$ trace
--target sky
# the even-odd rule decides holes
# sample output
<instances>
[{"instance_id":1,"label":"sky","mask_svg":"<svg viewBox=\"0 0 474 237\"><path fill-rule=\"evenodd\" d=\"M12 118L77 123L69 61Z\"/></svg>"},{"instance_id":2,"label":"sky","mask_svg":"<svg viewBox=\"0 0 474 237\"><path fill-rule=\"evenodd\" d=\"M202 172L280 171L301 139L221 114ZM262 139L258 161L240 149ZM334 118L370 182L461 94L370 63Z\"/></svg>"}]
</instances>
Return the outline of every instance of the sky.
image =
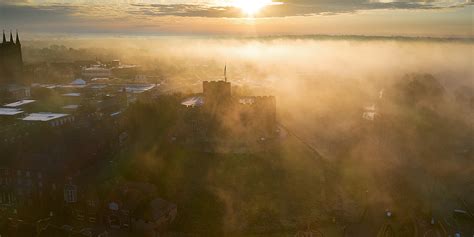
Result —
<instances>
[{"instance_id":1,"label":"sky","mask_svg":"<svg viewBox=\"0 0 474 237\"><path fill-rule=\"evenodd\" d=\"M439 37L474 37L474 0L303 0L99 0L0 0L0 27L8 31L12 29L35 34L108 34L131 35L309 35L313 34L336 35L416 36Z\"/></svg>"}]
</instances>

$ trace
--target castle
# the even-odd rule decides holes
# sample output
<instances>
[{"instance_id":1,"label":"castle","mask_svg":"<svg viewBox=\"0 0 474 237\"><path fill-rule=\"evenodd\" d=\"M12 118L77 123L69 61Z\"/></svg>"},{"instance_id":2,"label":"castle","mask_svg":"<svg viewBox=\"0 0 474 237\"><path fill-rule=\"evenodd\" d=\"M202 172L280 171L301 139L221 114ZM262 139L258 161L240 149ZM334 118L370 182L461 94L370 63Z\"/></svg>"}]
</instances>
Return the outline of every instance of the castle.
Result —
<instances>
[{"instance_id":1,"label":"castle","mask_svg":"<svg viewBox=\"0 0 474 237\"><path fill-rule=\"evenodd\" d=\"M194 144L199 144L204 147L211 144L222 147L223 142L227 145L232 144L228 150L237 150L241 148L249 150L249 147L268 142L274 139L277 134L276 107L276 99L272 96L236 96L232 94L231 83L226 80L222 81L203 81L203 93L189 98L181 103L184 107L183 122L179 127L183 128L181 134L184 139Z\"/></svg>"},{"instance_id":2,"label":"castle","mask_svg":"<svg viewBox=\"0 0 474 237\"><path fill-rule=\"evenodd\" d=\"M228 129L239 131L239 135L243 132L249 132L256 135L260 138L265 137L272 137L276 127L276 100L274 96L232 96L231 83L226 81L203 81L203 101L204 99L203 109L209 114L220 117L227 120Z\"/></svg>"},{"instance_id":3,"label":"castle","mask_svg":"<svg viewBox=\"0 0 474 237\"><path fill-rule=\"evenodd\" d=\"M11 32L10 33L9 42L6 38L5 32L3 32L3 38L0 44L0 85L5 84L12 83L16 81L21 77L23 66L23 62L21 46L20 40L17 31L15 41Z\"/></svg>"}]
</instances>

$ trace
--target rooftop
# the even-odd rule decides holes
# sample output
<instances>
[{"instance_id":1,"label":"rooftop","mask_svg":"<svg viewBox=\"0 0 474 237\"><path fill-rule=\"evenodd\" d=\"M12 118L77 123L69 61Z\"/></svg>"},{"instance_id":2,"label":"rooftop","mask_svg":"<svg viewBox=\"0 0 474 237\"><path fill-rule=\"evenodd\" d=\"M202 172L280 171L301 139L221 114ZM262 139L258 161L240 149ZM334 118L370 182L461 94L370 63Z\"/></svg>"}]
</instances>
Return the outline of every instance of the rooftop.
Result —
<instances>
[{"instance_id":1,"label":"rooftop","mask_svg":"<svg viewBox=\"0 0 474 237\"><path fill-rule=\"evenodd\" d=\"M188 98L184 101L181 104L188 107L202 106L204 103L204 101L203 97L199 96L195 96L195 97Z\"/></svg>"},{"instance_id":2,"label":"rooftop","mask_svg":"<svg viewBox=\"0 0 474 237\"><path fill-rule=\"evenodd\" d=\"M22 100L8 104L4 105L6 107L17 107L28 104L35 102L35 100Z\"/></svg>"},{"instance_id":3,"label":"rooftop","mask_svg":"<svg viewBox=\"0 0 474 237\"><path fill-rule=\"evenodd\" d=\"M39 87L44 88L53 89L59 86L55 84L44 84L34 83L33 82L32 87Z\"/></svg>"},{"instance_id":4,"label":"rooftop","mask_svg":"<svg viewBox=\"0 0 474 237\"><path fill-rule=\"evenodd\" d=\"M105 68L100 65L93 65L93 66L85 68L83 68L83 71L86 72L110 72L110 69Z\"/></svg>"},{"instance_id":5,"label":"rooftop","mask_svg":"<svg viewBox=\"0 0 474 237\"><path fill-rule=\"evenodd\" d=\"M121 65L114 68L117 69L125 69L132 68L136 68L139 66L135 65Z\"/></svg>"},{"instance_id":6,"label":"rooftop","mask_svg":"<svg viewBox=\"0 0 474 237\"><path fill-rule=\"evenodd\" d=\"M78 108L79 106L80 105L70 104L72 105L67 105L62 107L63 109L67 109L74 110Z\"/></svg>"},{"instance_id":7,"label":"rooftop","mask_svg":"<svg viewBox=\"0 0 474 237\"><path fill-rule=\"evenodd\" d=\"M19 109L15 108L0 108L0 116L4 115L6 116L10 116L17 115L23 113L23 111Z\"/></svg>"},{"instance_id":8,"label":"rooftop","mask_svg":"<svg viewBox=\"0 0 474 237\"><path fill-rule=\"evenodd\" d=\"M26 117L21 120L28 121L49 121L60 118L68 116L68 114L64 114L45 112L42 112L38 113L32 113L30 114Z\"/></svg>"},{"instance_id":9,"label":"rooftop","mask_svg":"<svg viewBox=\"0 0 474 237\"><path fill-rule=\"evenodd\" d=\"M92 78L91 81L105 81L110 79L106 77L95 77L97 78Z\"/></svg>"},{"instance_id":10,"label":"rooftop","mask_svg":"<svg viewBox=\"0 0 474 237\"><path fill-rule=\"evenodd\" d=\"M80 88L78 89L86 87L86 85L68 84L62 84L64 85L59 85L56 87L63 88Z\"/></svg>"},{"instance_id":11,"label":"rooftop","mask_svg":"<svg viewBox=\"0 0 474 237\"><path fill-rule=\"evenodd\" d=\"M138 94L152 89L156 87L155 86L154 84L127 84L129 85L125 85L126 92Z\"/></svg>"},{"instance_id":12,"label":"rooftop","mask_svg":"<svg viewBox=\"0 0 474 237\"><path fill-rule=\"evenodd\" d=\"M85 85L87 84L86 81L85 81L81 79L77 79L73 81L69 84L76 85Z\"/></svg>"},{"instance_id":13,"label":"rooftop","mask_svg":"<svg viewBox=\"0 0 474 237\"><path fill-rule=\"evenodd\" d=\"M63 94L63 96L70 97L80 97L81 95L81 93L65 93L67 94Z\"/></svg>"}]
</instances>

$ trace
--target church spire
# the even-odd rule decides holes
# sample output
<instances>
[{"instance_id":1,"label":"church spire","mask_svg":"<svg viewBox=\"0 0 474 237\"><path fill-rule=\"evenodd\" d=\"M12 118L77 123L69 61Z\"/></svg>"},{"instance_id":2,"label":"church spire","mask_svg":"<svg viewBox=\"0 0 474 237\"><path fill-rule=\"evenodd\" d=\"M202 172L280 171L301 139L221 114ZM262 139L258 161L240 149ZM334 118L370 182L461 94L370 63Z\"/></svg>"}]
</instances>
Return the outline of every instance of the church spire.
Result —
<instances>
[{"instance_id":1,"label":"church spire","mask_svg":"<svg viewBox=\"0 0 474 237\"><path fill-rule=\"evenodd\" d=\"M7 43L6 42L5 29L4 31L3 29L3 43Z\"/></svg>"},{"instance_id":2,"label":"church spire","mask_svg":"<svg viewBox=\"0 0 474 237\"><path fill-rule=\"evenodd\" d=\"M18 32L18 30L16 30L16 44L19 45L20 43Z\"/></svg>"},{"instance_id":3,"label":"church spire","mask_svg":"<svg viewBox=\"0 0 474 237\"><path fill-rule=\"evenodd\" d=\"M13 43L14 42L13 39L12 31L10 29L10 42Z\"/></svg>"}]
</instances>

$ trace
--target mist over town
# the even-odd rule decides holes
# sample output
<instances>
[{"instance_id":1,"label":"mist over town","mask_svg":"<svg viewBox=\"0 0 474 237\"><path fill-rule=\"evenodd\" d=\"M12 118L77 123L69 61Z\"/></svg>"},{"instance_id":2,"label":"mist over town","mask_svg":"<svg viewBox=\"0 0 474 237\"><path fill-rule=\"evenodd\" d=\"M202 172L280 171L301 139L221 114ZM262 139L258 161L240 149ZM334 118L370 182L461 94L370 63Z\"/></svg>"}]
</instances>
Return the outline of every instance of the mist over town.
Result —
<instances>
[{"instance_id":1,"label":"mist over town","mask_svg":"<svg viewBox=\"0 0 474 237\"><path fill-rule=\"evenodd\" d=\"M0 26L5 26L0 43L0 236L294 236L298 237L321 236L474 236L474 163L472 151L474 112L474 42L472 36L472 1L292 1L107 1L100 3L84 0L67 2L48 1L6 1L0 3Z\"/></svg>"}]
</instances>

